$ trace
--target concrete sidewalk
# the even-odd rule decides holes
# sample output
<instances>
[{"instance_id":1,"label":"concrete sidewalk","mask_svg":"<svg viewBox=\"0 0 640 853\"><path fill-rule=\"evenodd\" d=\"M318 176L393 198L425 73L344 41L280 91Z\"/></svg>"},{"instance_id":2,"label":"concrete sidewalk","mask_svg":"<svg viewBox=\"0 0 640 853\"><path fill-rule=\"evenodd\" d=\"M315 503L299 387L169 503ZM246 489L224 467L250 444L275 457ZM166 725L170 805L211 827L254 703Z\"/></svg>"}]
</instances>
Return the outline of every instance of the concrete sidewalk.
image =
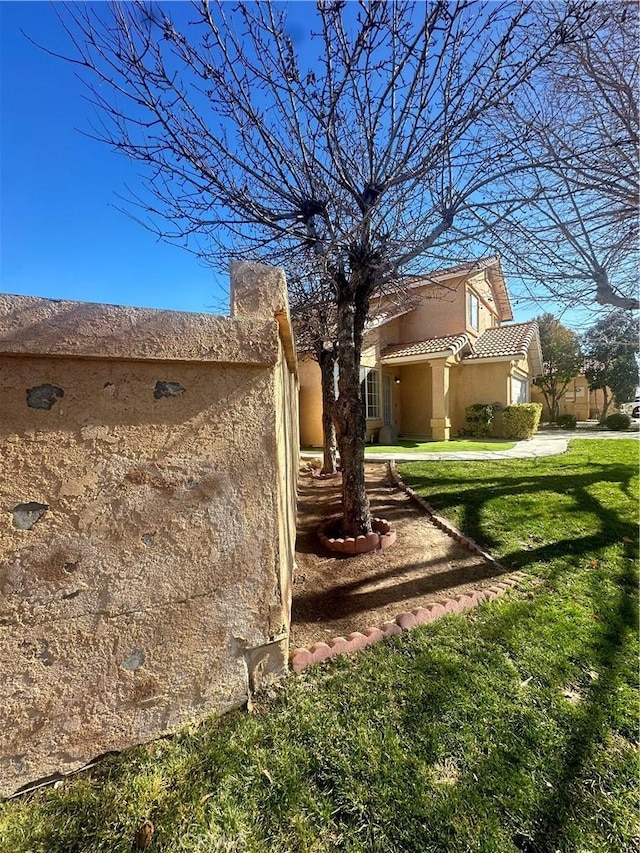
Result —
<instances>
[{"instance_id":1,"label":"concrete sidewalk","mask_svg":"<svg viewBox=\"0 0 640 853\"><path fill-rule=\"evenodd\" d=\"M638 440L639 432L614 432L607 430L577 430L554 430L537 432L533 439L518 441L512 449L500 451L472 451L429 453L431 452L410 452L376 453L365 451L366 462L409 461L469 461L498 460L522 458L535 458L562 454L567 451L569 439L633 439ZM301 459L321 458L322 454L321 448L316 450L301 450Z\"/></svg>"}]
</instances>

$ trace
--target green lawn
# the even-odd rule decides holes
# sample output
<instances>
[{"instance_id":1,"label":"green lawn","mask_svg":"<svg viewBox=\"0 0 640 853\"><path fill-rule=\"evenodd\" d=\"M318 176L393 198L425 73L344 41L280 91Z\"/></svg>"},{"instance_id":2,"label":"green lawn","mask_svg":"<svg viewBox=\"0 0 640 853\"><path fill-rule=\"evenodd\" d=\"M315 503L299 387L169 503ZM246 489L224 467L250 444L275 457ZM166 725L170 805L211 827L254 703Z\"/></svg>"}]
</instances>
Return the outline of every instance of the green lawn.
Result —
<instances>
[{"instance_id":1,"label":"green lawn","mask_svg":"<svg viewBox=\"0 0 640 853\"><path fill-rule=\"evenodd\" d=\"M499 451L512 449L516 443L495 439L453 439L449 441L428 441L422 442L402 439L393 445L383 445L375 444L366 446L367 453L380 453L419 452L448 453L466 451Z\"/></svg>"},{"instance_id":2,"label":"green lawn","mask_svg":"<svg viewBox=\"0 0 640 853\"><path fill-rule=\"evenodd\" d=\"M401 473L439 509L500 556L506 565L532 573L532 592L512 595L460 617L455 615L370 648L354 659L340 658L289 680L259 715L236 713L104 762L92 775L80 775L59 788L0 805L0 850L4 853L129 852L135 827L148 816L158 827L151 851L182 851L423 853L632 853L639 835L637 784L638 726L636 573L637 537L637 442L585 440L573 442L567 455L545 459L476 463L407 463Z\"/></svg>"}]
</instances>

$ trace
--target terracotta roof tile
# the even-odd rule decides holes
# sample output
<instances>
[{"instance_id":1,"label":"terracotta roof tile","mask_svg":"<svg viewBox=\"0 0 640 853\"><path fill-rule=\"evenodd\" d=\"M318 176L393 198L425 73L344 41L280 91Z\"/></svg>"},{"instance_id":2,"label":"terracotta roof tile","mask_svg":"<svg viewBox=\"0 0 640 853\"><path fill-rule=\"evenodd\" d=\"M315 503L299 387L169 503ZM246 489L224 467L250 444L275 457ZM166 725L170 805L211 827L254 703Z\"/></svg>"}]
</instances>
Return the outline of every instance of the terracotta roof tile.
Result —
<instances>
[{"instance_id":1,"label":"terracotta roof tile","mask_svg":"<svg viewBox=\"0 0 640 853\"><path fill-rule=\"evenodd\" d=\"M418 356L424 355L426 356L440 352L450 350L454 353L459 352L470 341L465 334L436 337L422 341L400 344L396 344L386 347L382 354L382 359Z\"/></svg>"},{"instance_id":2,"label":"terracotta roof tile","mask_svg":"<svg viewBox=\"0 0 640 853\"><path fill-rule=\"evenodd\" d=\"M526 354L535 336L537 328L535 323L530 322L496 327L485 330L473 344L473 352L466 357L466 359L474 359L504 357Z\"/></svg>"}]
</instances>

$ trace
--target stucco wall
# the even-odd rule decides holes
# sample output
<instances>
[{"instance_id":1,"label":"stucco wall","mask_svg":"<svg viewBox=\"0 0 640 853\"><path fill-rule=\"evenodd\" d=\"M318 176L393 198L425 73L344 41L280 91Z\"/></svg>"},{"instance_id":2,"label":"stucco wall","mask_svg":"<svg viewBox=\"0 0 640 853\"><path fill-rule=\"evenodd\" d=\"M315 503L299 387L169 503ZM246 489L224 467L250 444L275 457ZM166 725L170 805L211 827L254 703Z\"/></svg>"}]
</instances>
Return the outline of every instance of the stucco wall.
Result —
<instances>
[{"instance_id":1,"label":"stucco wall","mask_svg":"<svg viewBox=\"0 0 640 853\"><path fill-rule=\"evenodd\" d=\"M184 723L243 703L250 688L285 669L295 526L295 473L297 469L297 380L282 272L250 264L237 264L232 277L234 317L228 318L0 296L0 437L3 465L0 498L0 791L4 795L33 780L78 768L96 755L157 737Z\"/></svg>"},{"instance_id":2,"label":"stucco wall","mask_svg":"<svg viewBox=\"0 0 640 853\"><path fill-rule=\"evenodd\" d=\"M413 342L443 335L460 334L465 330L466 316L465 290L461 277L441 284L428 285L416 289L416 296L422 298L416 308L401 318L400 333L400 342Z\"/></svg>"},{"instance_id":3,"label":"stucco wall","mask_svg":"<svg viewBox=\"0 0 640 853\"><path fill-rule=\"evenodd\" d=\"M428 363L403 365L399 373L401 381L400 387L401 407L401 435L406 436L413 436L428 437L430 433L430 422L432 415L431 370Z\"/></svg>"},{"instance_id":4,"label":"stucco wall","mask_svg":"<svg viewBox=\"0 0 640 853\"><path fill-rule=\"evenodd\" d=\"M317 362L309 356L300 360L298 368L300 380L299 402L300 418L300 442L302 447L322 447L323 443L322 420L322 397L320 368Z\"/></svg>"},{"instance_id":5,"label":"stucco wall","mask_svg":"<svg viewBox=\"0 0 640 853\"><path fill-rule=\"evenodd\" d=\"M509 379L511 367L510 362L501 361L499 362L464 362L451 368L450 399L451 434L455 437L466 424L465 410L468 406L478 403L486 404L499 403L504 407L510 403L509 397L510 387ZM501 418L498 411L495 417L493 435L499 435L501 428Z\"/></svg>"},{"instance_id":6,"label":"stucco wall","mask_svg":"<svg viewBox=\"0 0 640 853\"><path fill-rule=\"evenodd\" d=\"M598 419L604 407L604 395L601 389L590 391L586 377L580 373L568 386L566 394L559 400L559 414L574 414L578 420ZM533 401L541 403L543 407L542 420L547 422L550 418L549 411L544 396L539 388L533 385L531 395ZM607 412L610 414L618 410L614 403L610 402ZM609 399L611 399L611 393L609 389Z\"/></svg>"},{"instance_id":7,"label":"stucco wall","mask_svg":"<svg viewBox=\"0 0 640 853\"><path fill-rule=\"evenodd\" d=\"M461 334L466 331L472 337L476 337L487 328L495 325L495 309L491 310L487 298L492 292L485 273L479 273L466 280L462 275L438 284L428 284L415 290L415 296L422 298L415 309L400 318L399 342L412 342L444 335ZM472 289L479 298L479 327L476 331L467 324L467 305L466 301L468 288Z\"/></svg>"}]
</instances>

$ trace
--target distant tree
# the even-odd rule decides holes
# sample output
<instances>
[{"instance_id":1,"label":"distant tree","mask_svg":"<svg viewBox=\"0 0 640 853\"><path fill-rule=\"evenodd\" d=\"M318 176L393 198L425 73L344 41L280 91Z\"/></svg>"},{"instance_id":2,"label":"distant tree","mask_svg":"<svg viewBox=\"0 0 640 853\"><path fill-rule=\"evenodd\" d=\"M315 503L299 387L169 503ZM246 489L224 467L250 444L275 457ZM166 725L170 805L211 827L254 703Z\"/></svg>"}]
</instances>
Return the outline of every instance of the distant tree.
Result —
<instances>
[{"instance_id":1,"label":"distant tree","mask_svg":"<svg viewBox=\"0 0 640 853\"><path fill-rule=\"evenodd\" d=\"M166 239L181 240L210 260L237 255L276 262L288 272L316 276L330 294L335 310L339 395L333 411L341 460L344 533L356 535L372 530L364 476L365 425L359 375L362 342L372 294L397 285L403 274L423 271L425 261L462 260L472 239L512 206L508 196L484 206L489 186L514 168L510 150L491 133L499 109L561 45L581 36L585 15L583 3L570 3L549 22L536 25L529 2L353 2L322 0L307 9L312 39L299 51L287 27L286 14L298 4L198 2L187 4L110 3L55 6L70 40L73 61L87 81L101 120L94 135L146 169L144 187L133 199L142 221Z\"/></svg>"},{"instance_id":2,"label":"distant tree","mask_svg":"<svg viewBox=\"0 0 640 853\"><path fill-rule=\"evenodd\" d=\"M557 421L559 413L559 402L566 392L570 383L581 371L583 360L578 336L563 325L550 312L535 318L539 328L543 365L543 374L534 379L534 384L540 388L548 408L552 422Z\"/></svg>"},{"instance_id":3,"label":"distant tree","mask_svg":"<svg viewBox=\"0 0 640 853\"><path fill-rule=\"evenodd\" d=\"M582 348L585 360L585 375L592 390L601 389L604 396L604 403L600 416L600 421L605 422L611 400L609 389L617 406L634 398L636 388L640 379L638 365L640 325L637 317L620 310L614 310L591 327L582 337Z\"/></svg>"},{"instance_id":4,"label":"distant tree","mask_svg":"<svg viewBox=\"0 0 640 853\"><path fill-rule=\"evenodd\" d=\"M640 308L637 286L640 179L638 106L639 8L636 2L596 2L583 28L584 38L569 40L557 50L552 61L541 64L531 79L531 86L521 87L504 108L500 134L523 168L505 178L511 192L523 203L496 231L501 253L511 269L520 274L534 298L546 291L548 297L568 306L611 305L627 310ZM542 2L537 6L542 19L555 12Z\"/></svg>"}]
</instances>

